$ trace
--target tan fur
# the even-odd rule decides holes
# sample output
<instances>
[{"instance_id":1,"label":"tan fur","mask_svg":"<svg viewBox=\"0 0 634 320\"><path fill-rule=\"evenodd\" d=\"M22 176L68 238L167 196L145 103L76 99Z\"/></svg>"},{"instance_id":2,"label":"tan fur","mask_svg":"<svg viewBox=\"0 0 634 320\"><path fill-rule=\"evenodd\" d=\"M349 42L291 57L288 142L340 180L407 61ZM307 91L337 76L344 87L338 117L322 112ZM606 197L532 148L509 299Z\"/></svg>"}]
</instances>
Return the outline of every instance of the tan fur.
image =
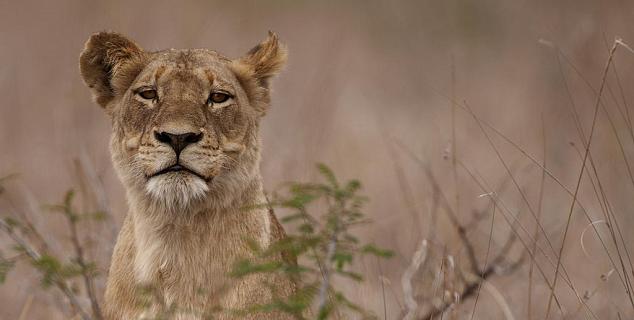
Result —
<instances>
[{"instance_id":1,"label":"tan fur","mask_svg":"<svg viewBox=\"0 0 634 320\"><path fill-rule=\"evenodd\" d=\"M90 37L80 58L81 73L99 105L111 116L113 130L110 147L115 168L126 189L130 209L118 238L111 265L105 299L107 319L131 319L152 318L171 308L177 308L172 319L202 319L204 313L219 307L230 311L269 301L273 294L268 284L273 284L276 295L287 296L293 292L294 286L290 280L280 275L258 275L236 280L226 276L236 260L254 255L247 245L249 236L263 247L284 237L284 232L275 217L264 209L251 209L265 202L259 170L260 148L258 129L260 119L270 104L269 79L283 67L287 52L274 33L243 57L234 61L208 49L174 50L147 53L133 42L116 33L102 32ZM155 132L188 133L202 134L202 140L184 147L178 159L173 149L155 138ZM211 90L224 90L234 97L224 103L206 104ZM172 172L154 176L158 172L178 162L196 173ZM154 87L159 98L148 100L137 95L139 88ZM253 319L284 319L282 314L267 313L252 316ZM220 319L232 318L232 314L226 311L220 314Z\"/></svg>"}]
</instances>

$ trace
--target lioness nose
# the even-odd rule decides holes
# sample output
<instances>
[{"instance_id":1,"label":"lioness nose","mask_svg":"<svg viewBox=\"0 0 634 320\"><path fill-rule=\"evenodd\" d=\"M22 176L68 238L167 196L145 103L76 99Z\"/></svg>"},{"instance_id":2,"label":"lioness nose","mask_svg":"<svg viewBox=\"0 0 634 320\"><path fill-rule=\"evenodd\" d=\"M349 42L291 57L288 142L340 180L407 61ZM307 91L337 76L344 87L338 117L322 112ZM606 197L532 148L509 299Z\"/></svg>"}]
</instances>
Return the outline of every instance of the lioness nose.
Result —
<instances>
[{"instance_id":1,"label":"lioness nose","mask_svg":"<svg viewBox=\"0 0 634 320\"><path fill-rule=\"evenodd\" d=\"M183 149L190 144L195 143L201 140L203 135L204 134L200 133L196 134L191 132L182 134L174 134L166 132L155 132L155 138L159 141L167 144L172 147L176 154L178 156Z\"/></svg>"}]
</instances>

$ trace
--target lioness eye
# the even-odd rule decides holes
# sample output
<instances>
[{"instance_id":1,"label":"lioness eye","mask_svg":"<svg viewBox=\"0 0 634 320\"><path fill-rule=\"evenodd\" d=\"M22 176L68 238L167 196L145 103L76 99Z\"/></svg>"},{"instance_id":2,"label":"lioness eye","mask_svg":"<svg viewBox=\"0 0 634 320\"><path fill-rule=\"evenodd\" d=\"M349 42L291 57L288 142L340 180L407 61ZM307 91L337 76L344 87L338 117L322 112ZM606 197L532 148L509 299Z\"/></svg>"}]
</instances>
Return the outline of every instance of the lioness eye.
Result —
<instances>
[{"instance_id":1,"label":"lioness eye","mask_svg":"<svg viewBox=\"0 0 634 320\"><path fill-rule=\"evenodd\" d=\"M208 100L208 104L219 103L221 103L227 101L230 97L228 94L220 92L212 92L209 97Z\"/></svg>"},{"instance_id":2,"label":"lioness eye","mask_svg":"<svg viewBox=\"0 0 634 320\"><path fill-rule=\"evenodd\" d=\"M157 97L157 93L156 90L150 89L146 90L145 90L138 93L141 97L145 99L152 100L156 98Z\"/></svg>"}]
</instances>

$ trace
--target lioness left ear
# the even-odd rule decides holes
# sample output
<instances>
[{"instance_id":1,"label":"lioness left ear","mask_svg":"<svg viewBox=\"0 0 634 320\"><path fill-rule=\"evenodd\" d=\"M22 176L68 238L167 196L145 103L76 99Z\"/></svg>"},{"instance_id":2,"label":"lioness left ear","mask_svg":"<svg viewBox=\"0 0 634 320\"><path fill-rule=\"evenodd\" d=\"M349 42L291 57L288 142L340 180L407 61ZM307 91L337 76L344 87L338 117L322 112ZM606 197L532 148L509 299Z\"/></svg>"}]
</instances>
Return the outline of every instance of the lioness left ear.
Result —
<instances>
[{"instance_id":1,"label":"lioness left ear","mask_svg":"<svg viewBox=\"0 0 634 320\"><path fill-rule=\"evenodd\" d=\"M91 90L93 94L95 101L109 112L111 111L108 105L116 96L124 93L132 83L136 77L142 70L145 65L146 56L141 48L132 41L125 37L117 33L111 32L101 32L92 35L85 44L85 47L80 56L80 71L84 81Z\"/></svg>"},{"instance_id":2,"label":"lioness left ear","mask_svg":"<svg viewBox=\"0 0 634 320\"><path fill-rule=\"evenodd\" d=\"M269 30L268 38L253 48L244 56L238 59L232 61L231 65L233 70L249 96L251 103L259 112L264 113L268 107L270 100L269 93L270 79L281 71L285 64L287 59L287 49L279 40L278 36Z\"/></svg>"}]
</instances>

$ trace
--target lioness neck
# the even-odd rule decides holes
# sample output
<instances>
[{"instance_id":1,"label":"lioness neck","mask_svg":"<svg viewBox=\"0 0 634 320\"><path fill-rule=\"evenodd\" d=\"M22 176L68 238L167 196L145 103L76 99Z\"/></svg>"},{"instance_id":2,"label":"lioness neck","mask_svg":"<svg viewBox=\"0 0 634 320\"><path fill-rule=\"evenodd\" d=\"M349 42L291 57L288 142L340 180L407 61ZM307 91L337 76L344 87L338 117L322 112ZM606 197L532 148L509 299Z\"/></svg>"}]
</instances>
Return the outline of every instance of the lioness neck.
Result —
<instances>
[{"instance_id":1,"label":"lioness neck","mask_svg":"<svg viewBox=\"0 0 634 320\"><path fill-rule=\"evenodd\" d=\"M134 241L136 252L134 267L137 279L142 283L153 284L174 277L179 281L179 285L191 285L196 286L223 283L224 276L229 270L235 259L252 256L252 253L247 244L247 236L266 248L270 241L270 218L266 209L257 206L266 202L259 177L251 180L239 194L234 195L230 206L219 208L213 205L202 205L197 208L190 208L178 210L169 210L148 202L131 203L131 216L134 229Z\"/></svg>"}]
</instances>

